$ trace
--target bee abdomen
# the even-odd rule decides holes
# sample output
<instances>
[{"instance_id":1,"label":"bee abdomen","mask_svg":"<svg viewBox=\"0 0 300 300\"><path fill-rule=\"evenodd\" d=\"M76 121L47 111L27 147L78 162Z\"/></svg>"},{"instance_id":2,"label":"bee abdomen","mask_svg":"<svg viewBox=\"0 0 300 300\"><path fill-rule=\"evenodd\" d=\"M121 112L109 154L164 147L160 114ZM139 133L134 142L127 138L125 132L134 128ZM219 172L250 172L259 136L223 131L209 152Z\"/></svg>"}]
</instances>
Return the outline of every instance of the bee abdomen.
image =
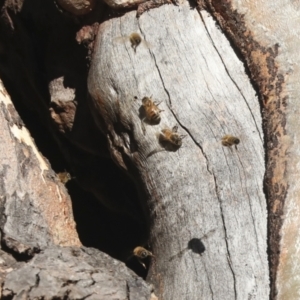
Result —
<instances>
[{"instance_id":1,"label":"bee abdomen","mask_svg":"<svg viewBox=\"0 0 300 300\"><path fill-rule=\"evenodd\" d=\"M160 114L156 112L152 112L150 115L149 120L154 123L159 123L161 119L160 115L158 115Z\"/></svg>"},{"instance_id":2,"label":"bee abdomen","mask_svg":"<svg viewBox=\"0 0 300 300\"><path fill-rule=\"evenodd\" d=\"M227 141L222 141L222 145L224 146L228 146L226 147L233 145Z\"/></svg>"}]
</instances>

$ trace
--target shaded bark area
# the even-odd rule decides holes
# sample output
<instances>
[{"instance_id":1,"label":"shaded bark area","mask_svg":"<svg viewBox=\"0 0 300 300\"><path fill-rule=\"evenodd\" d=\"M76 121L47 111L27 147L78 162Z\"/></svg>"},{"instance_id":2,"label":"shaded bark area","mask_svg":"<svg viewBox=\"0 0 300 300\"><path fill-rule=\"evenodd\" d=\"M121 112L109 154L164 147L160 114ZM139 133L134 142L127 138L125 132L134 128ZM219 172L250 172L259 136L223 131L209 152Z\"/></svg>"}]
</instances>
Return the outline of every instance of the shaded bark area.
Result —
<instances>
[{"instance_id":1,"label":"shaded bark area","mask_svg":"<svg viewBox=\"0 0 300 300\"><path fill-rule=\"evenodd\" d=\"M92 22L102 14L99 10L84 19L75 19L58 11L53 2L25 1L5 1L1 9L0 44L0 77L8 91L3 88L1 81L0 103L1 140L0 217L1 258L0 264L1 280L1 298L14 299L21 297L32 299L39 297L46 299L74 299L86 297L90 299L110 299L117 295L118 299L155 299L150 287L119 262L96 250L85 250L90 253L72 261L72 254L64 254L65 249L61 248L51 251L53 245L68 246L81 246L75 227L69 193L73 199L78 230L85 245L96 247L125 262L132 254L132 249L146 239L147 233L137 202L137 194L131 181L111 161L104 136L94 124L87 105L86 76L94 29L98 26ZM64 185L55 172L69 171L72 179ZM147 272L132 258L128 263L142 275ZM88 36L80 30L84 24L91 24ZM98 265L88 261L98 256L105 256ZM75 267L91 264L81 273ZM70 277L71 272L78 280L78 286ZM58 259L60 266L51 263ZM72 253L81 250L74 247ZM34 267L37 260L40 265ZM49 159L50 165L43 155Z\"/></svg>"},{"instance_id":2,"label":"shaded bark area","mask_svg":"<svg viewBox=\"0 0 300 300\"><path fill-rule=\"evenodd\" d=\"M1 192L0 217L1 245L13 252L17 254L25 254L31 256L37 251L52 244L64 246L81 245L76 232L72 212L71 201L66 189L60 182L51 169L48 163L37 150L35 145L29 133L20 120L7 93L3 87L2 83L0 83L1 94L0 98L1 146L0 158L1 164L1 177L0 182Z\"/></svg>"},{"instance_id":3,"label":"shaded bark area","mask_svg":"<svg viewBox=\"0 0 300 300\"><path fill-rule=\"evenodd\" d=\"M158 296L164 299L241 299L254 298L267 299L268 295L267 225L266 202L263 191L264 161L263 138L259 103L240 62L210 16L205 11L197 12L185 2L178 6L163 6L143 14L137 21L132 11L117 20L109 20L100 24L89 76L89 88L92 98L92 108L95 120L108 137L111 154L117 164L134 177L141 192L141 201L151 226L150 245L155 258L152 262L147 280L153 283ZM146 124L145 135L141 124L142 98L151 96L155 101L160 102L161 120L159 124ZM176 151L159 151L161 146L158 138L165 129L177 125L179 135L186 135L181 148ZM232 134L240 138L241 142L237 150L222 147L221 138L226 134ZM145 41L138 46L135 53L128 38L131 32L138 32ZM114 42L119 37L126 37L121 44ZM158 31L153 22L164 24Z\"/></svg>"},{"instance_id":4,"label":"shaded bark area","mask_svg":"<svg viewBox=\"0 0 300 300\"><path fill-rule=\"evenodd\" d=\"M34 137L39 149L50 161L52 168L57 172L69 171L72 180L66 184L74 200L80 237L87 245L96 247L122 260L126 260L134 247L146 240L147 232L137 201L137 194L131 180L118 169L110 158L105 137L96 127L90 113L87 103L86 79L93 39L103 12L100 4L94 12L85 17L75 18L58 10L52 1L41 3L37 1L21 1L16 7L13 1L5 1L2 8L0 43L1 47L0 75L12 99L26 126Z\"/></svg>"},{"instance_id":5,"label":"shaded bark area","mask_svg":"<svg viewBox=\"0 0 300 300\"><path fill-rule=\"evenodd\" d=\"M17 299L21 298L32 299L40 298L47 299L76 299L80 298L99 299L157 299L152 292L152 287L131 271L124 264L93 248L82 248L75 229L75 225L72 214L71 201L66 189L52 170L47 162L38 151L31 137L14 108L6 91L1 84L0 89L0 122L2 130L0 137L1 146L0 159L1 163L0 200L0 299ZM122 239L117 241L122 244Z\"/></svg>"}]
</instances>

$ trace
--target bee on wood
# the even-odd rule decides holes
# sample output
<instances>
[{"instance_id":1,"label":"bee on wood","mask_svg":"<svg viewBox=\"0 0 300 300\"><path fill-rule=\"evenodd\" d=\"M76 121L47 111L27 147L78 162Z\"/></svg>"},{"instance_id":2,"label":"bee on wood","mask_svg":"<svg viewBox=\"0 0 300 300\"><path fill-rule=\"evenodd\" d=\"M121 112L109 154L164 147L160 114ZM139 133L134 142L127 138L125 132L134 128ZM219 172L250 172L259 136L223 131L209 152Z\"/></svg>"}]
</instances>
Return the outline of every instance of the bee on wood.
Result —
<instances>
[{"instance_id":1,"label":"bee on wood","mask_svg":"<svg viewBox=\"0 0 300 300\"><path fill-rule=\"evenodd\" d=\"M66 172L60 172L58 173L57 174L57 175L60 181L64 184L65 184L70 180L73 178L71 177L70 173Z\"/></svg>"},{"instance_id":2,"label":"bee on wood","mask_svg":"<svg viewBox=\"0 0 300 300\"><path fill-rule=\"evenodd\" d=\"M136 49L140 44L142 40L141 36L137 33L132 33L131 35L130 33L129 39L131 43L131 46L134 50L136 53Z\"/></svg>"},{"instance_id":3,"label":"bee on wood","mask_svg":"<svg viewBox=\"0 0 300 300\"><path fill-rule=\"evenodd\" d=\"M149 256L154 257L154 256L151 252L140 246L136 247L133 251L133 254L138 260L142 265L145 269L146 268L145 264L141 261Z\"/></svg>"},{"instance_id":4,"label":"bee on wood","mask_svg":"<svg viewBox=\"0 0 300 300\"><path fill-rule=\"evenodd\" d=\"M144 118L142 120L142 128L144 135L146 131L144 124L145 119L146 120L151 124L159 124L159 123L161 119L160 113L164 110L159 109L158 106L161 102L159 103L154 102L151 98L153 96L149 97L144 97L142 100L143 114Z\"/></svg>"},{"instance_id":5,"label":"bee on wood","mask_svg":"<svg viewBox=\"0 0 300 300\"><path fill-rule=\"evenodd\" d=\"M176 150L182 146L182 139L187 135L180 135L176 132L178 132L178 126L176 125L171 129L167 128L162 130L159 137L159 141L160 141L162 145L170 145L173 149L177 149Z\"/></svg>"},{"instance_id":6,"label":"bee on wood","mask_svg":"<svg viewBox=\"0 0 300 300\"><path fill-rule=\"evenodd\" d=\"M144 40L142 38L139 33L133 32L128 36L122 37L118 37L114 39L115 42L120 43L124 43L129 40L134 51L136 54L136 48L141 44L142 44L148 48L150 48L150 45Z\"/></svg>"},{"instance_id":7,"label":"bee on wood","mask_svg":"<svg viewBox=\"0 0 300 300\"><path fill-rule=\"evenodd\" d=\"M231 135L225 135L222 139L222 145L227 147L231 147L231 146L235 145L236 150L237 149L237 145L241 142L240 141L238 138Z\"/></svg>"},{"instance_id":8,"label":"bee on wood","mask_svg":"<svg viewBox=\"0 0 300 300\"><path fill-rule=\"evenodd\" d=\"M155 149L150 152L147 156L147 158L151 156L156 153L164 151L176 151L182 146L182 142L183 138L187 135L179 135L178 132L178 127L176 124L172 129L166 128L160 131L159 136L158 135L160 146L161 144L162 148Z\"/></svg>"}]
</instances>

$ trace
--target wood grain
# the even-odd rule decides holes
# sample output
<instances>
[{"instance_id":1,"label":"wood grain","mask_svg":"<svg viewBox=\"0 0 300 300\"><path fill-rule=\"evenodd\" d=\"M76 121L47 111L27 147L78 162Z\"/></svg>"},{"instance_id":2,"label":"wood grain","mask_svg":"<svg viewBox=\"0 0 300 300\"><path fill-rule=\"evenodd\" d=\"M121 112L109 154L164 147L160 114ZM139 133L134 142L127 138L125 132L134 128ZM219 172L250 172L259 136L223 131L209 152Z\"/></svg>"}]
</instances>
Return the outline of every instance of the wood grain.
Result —
<instances>
[{"instance_id":1,"label":"wood grain","mask_svg":"<svg viewBox=\"0 0 300 300\"><path fill-rule=\"evenodd\" d=\"M148 280L154 284L156 293L160 299L268 299L268 264L266 251L267 225L266 202L262 187L264 172L264 155L260 108L258 100L241 63L228 42L209 15L191 8L186 2L179 6L164 6L145 13L137 20L131 12L118 19L111 19L100 25L88 81L95 119L98 125L107 136L112 156L118 165L134 177L141 192L141 201L151 225L151 249L156 258L152 263ZM147 158L149 152L159 147L157 135L161 129L179 125L179 133L187 135L181 148L176 152L159 152ZM160 108L164 110L160 124L154 126L146 125L146 135L143 134L139 114L142 97L151 95L158 101L162 101ZM133 32L139 32L151 48L141 44L135 54L128 41L123 44L114 44L114 38L128 35ZM201 239L206 251L201 255L188 250L179 255L193 238ZM237 150L221 146L221 138L226 134L236 135L241 141ZM209 231L214 231L206 237L202 238Z\"/></svg>"},{"instance_id":2,"label":"wood grain","mask_svg":"<svg viewBox=\"0 0 300 300\"><path fill-rule=\"evenodd\" d=\"M261 99L264 123L266 160L265 190L269 209L268 222L268 239L271 285L271 292L270 299L299 299L300 295L299 272L298 267L299 239L298 229L299 225L299 189L297 181L299 171L298 164L299 148L297 144L298 134L298 115L299 57L298 53L299 29L298 23L300 6L298 1L281 1L277 2L243 1L235 0L222 5L217 1L205 1L221 25L223 30L229 35L235 46L239 49L248 68L252 79L258 90Z\"/></svg>"}]
</instances>

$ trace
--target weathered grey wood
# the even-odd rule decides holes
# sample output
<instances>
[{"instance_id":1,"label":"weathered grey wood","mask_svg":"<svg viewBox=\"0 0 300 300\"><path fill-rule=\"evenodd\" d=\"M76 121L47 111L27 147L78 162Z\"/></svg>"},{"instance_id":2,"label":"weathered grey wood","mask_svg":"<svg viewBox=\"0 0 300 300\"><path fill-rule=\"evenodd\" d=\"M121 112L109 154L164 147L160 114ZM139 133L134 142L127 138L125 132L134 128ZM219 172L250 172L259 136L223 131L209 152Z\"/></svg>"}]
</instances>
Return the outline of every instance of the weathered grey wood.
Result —
<instances>
[{"instance_id":1,"label":"weathered grey wood","mask_svg":"<svg viewBox=\"0 0 300 300\"><path fill-rule=\"evenodd\" d=\"M93 248L59 247L50 247L37 255L28 263L17 269L10 272L7 276L1 295L15 299L82 299L99 300L116 299L141 300L158 299L151 292L151 286L149 285L127 268L124 264Z\"/></svg>"},{"instance_id":2,"label":"weathered grey wood","mask_svg":"<svg viewBox=\"0 0 300 300\"><path fill-rule=\"evenodd\" d=\"M150 269L149 281L154 283L156 293L160 299L268 299L269 288L267 250L266 202L262 186L264 171L264 153L260 111L257 98L241 63L234 53L229 43L208 14L204 12L199 13L185 2L179 6L164 6L144 14L137 20L133 11L119 18L109 20L100 25L88 82L90 93L93 99L95 120L107 135L112 156L119 166L135 177L143 195L142 202L147 208L151 223L151 235L150 244L155 257ZM179 124L179 134L186 134L182 148L175 152L159 152L147 158L148 153L159 147L157 136L159 130ZM157 101L163 101L159 106L164 110L160 124L155 126L146 125L146 136L142 131L139 113L142 97L151 95ZM129 41L124 44L115 43L114 38L128 35L133 32L138 32L153 47L149 49L142 43L134 53ZM199 238L211 231L202 241L206 249L202 256L190 250L185 251L191 238ZM222 147L220 140L224 134L233 134L242 140L237 150Z\"/></svg>"},{"instance_id":3,"label":"weathered grey wood","mask_svg":"<svg viewBox=\"0 0 300 300\"><path fill-rule=\"evenodd\" d=\"M265 190L267 194L269 210L268 231L271 286L271 299L299 299L300 295L299 264L299 204L299 187L298 183L299 171L298 163L299 149L297 142L299 133L299 103L298 99L299 73L299 57L298 53L299 35L299 22L300 6L298 1L283 1L269 2L236 0L222 5L217 1L205 1L220 23L223 29L230 35L236 46L243 54L253 80L256 84L262 101L264 123L266 154L266 165ZM236 22L231 22L233 17Z\"/></svg>"},{"instance_id":4,"label":"weathered grey wood","mask_svg":"<svg viewBox=\"0 0 300 300\"><path fill-rule=\"evenodd\" d=\"M17 260L12 257L13 256L0 249L0 296L2 296L2 287L6 278L7 274L14 270L15 269L21 268L25 263L16 261Z\"/></svg>"}]
</instances>

